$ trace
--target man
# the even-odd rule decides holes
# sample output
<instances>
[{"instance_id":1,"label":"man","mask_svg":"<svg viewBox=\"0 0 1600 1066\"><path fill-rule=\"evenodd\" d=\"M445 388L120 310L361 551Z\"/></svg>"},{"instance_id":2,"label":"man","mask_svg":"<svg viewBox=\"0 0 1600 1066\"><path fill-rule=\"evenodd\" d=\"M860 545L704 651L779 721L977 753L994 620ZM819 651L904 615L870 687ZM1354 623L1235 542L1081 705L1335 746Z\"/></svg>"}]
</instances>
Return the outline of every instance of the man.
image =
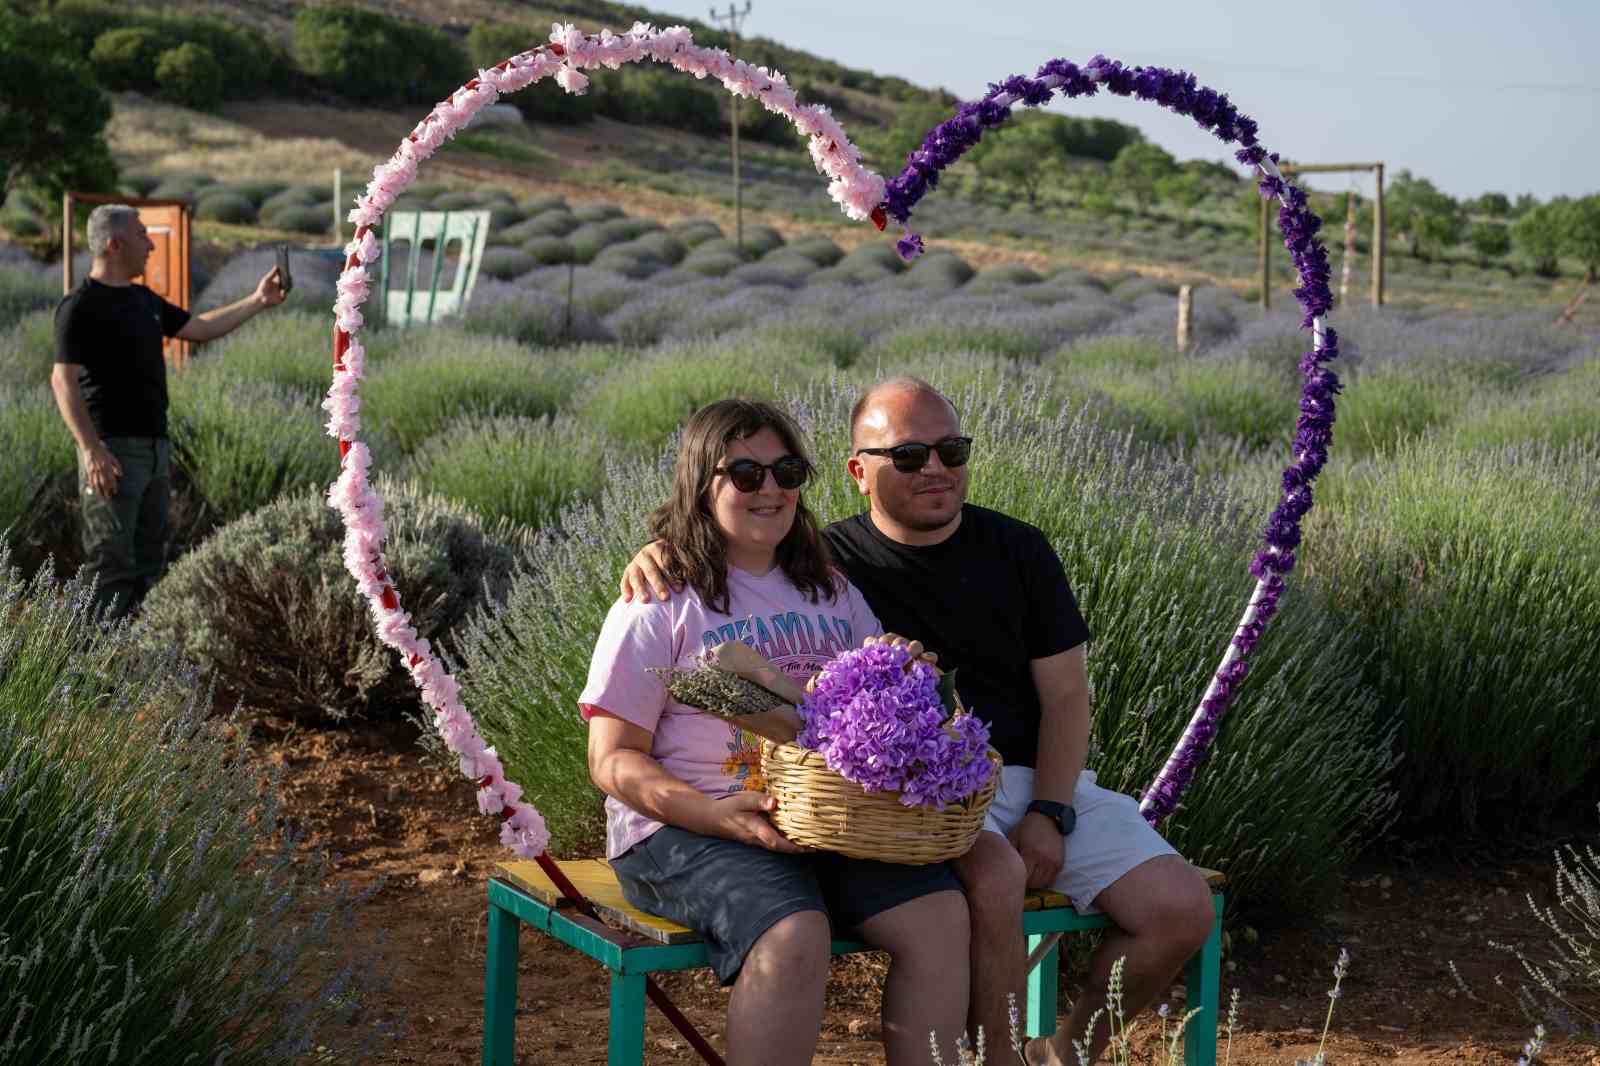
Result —
<instances>
[{"instance_id":1,"label":"man","mask_svg":"<svg viewBox=\"0 0 1600 1066\"><path fill-rule=\"evenodd\" d=\"M59 303L55 316L56 353L51 382L58 409L77 443L85 575L97 578L97 603L109 620L128 615L161 574L165 560L170 490L170 445L167 434L167 391L162 338L173 336L200 343L222 337L264 309L282 304L286 296L275 268L263 277L250 297L194 317L132 280L143 275L154 245L134 208L124 205L102 205L90 213L87 242L94 261L88 277Z\"/></svg>"},{"instance_id":2,"label":"man","mask_svg":"<svg viewBox=\"0 0 1600 1066\"><path fill-rule=\"evenodd\" d=\"M896 378L869 389L852 412L852 452L846 467L870 509L825 530L838 561L889 631L914 635L956 675L963 702L991 724L991 740L1006 763L985 828L971 851L954 864L967 890L972 925L971 1030L981 1026L993 1048L1008 1029L1008 996L1022 994L1027 954L1019 917L1025 891L1050 887L1066 893L1081 912L1102 911L1117 924L1096 953L1067 1025L1050 1038L1031 1041L1025 1050L1028 1065L1077 1063L1073 1041L1086 1041L1092 1062L1110 1037L1108 1020L1087 1033L1090 1016L1105 1006L1111 966L1124 957L1123 1003L1130 1017L1158 996L1208 936L1214 918L1210 894L1201 877L1144 822L1132 798L1099 788L1084 767L1092 724L1083 644L1090 638L1058 558L1039 529L965 502L971 439L962 436L957 412L947 399L920 379ZM669 584L647 547L624 574L623 595L669 595Z\"/></svg>"}]
</instances>

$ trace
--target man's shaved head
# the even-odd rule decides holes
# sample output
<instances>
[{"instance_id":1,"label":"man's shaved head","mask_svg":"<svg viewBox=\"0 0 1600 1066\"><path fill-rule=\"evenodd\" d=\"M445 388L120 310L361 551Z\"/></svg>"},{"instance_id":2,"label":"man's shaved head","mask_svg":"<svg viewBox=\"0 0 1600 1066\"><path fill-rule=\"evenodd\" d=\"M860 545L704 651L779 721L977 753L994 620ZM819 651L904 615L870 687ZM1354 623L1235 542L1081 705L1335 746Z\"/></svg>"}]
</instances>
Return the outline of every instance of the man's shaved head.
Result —
<instances>
[{"instance_id":1,"label":"man's shaved head","mask_svg":"<svg viewBox=\"0 0 1600 1066\"><path fill-rule=\"evenodd\" d=\"M951 401L927 381L913 376L898 376L881 381L867 389L852 408L850 421L852 449L864 446L863 436L868 424L873 431L885 428L881 407L891 397L925 397L938 400L949 409L959 426L959 414ZM878 432L869 432L865 435L878 436Z\"/></svg>"}]
</instances>

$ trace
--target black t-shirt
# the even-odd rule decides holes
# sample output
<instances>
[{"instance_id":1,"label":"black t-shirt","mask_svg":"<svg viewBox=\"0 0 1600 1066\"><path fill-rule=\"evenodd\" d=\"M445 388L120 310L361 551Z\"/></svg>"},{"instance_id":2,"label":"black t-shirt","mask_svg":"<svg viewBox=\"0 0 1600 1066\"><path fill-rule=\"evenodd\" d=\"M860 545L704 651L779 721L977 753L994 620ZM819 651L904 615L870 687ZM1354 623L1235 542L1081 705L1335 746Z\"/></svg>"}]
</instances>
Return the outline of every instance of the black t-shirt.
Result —
<instances>
[{"instance_id":1,"label":"black t-shirt","mask_svg":"<svg viewBox=\"0 0 1600 1066\"><path fill-rule=\"evenodd\" d=\"M162 339L180 332L191 316L142 285L108 286L88 277L59 303L55 316L56 362L81 365L80 386L97 433L100 437L129 436L166 437L168 397Z\"/></svg>"},{"instance_id":2,"label":"black t-shirt","mask_svg":"<svg viewBox=\"0 0 1600 1066\"><path fill-rule=\"evenodd\" d=\"M837 560L888 630L919 641L938 655L941 668L956 669L956 684L965 706L991 724L991 742L1008 765L1035 766L1041 709L1030 670L1031 661L1068 650L1091 639L1059 558L1040 529L997 512L967 503L958 530L941 544L921 548L899 544L880 532L865 513L832 524L824 531Z\"/></svg>"}]
</instances>

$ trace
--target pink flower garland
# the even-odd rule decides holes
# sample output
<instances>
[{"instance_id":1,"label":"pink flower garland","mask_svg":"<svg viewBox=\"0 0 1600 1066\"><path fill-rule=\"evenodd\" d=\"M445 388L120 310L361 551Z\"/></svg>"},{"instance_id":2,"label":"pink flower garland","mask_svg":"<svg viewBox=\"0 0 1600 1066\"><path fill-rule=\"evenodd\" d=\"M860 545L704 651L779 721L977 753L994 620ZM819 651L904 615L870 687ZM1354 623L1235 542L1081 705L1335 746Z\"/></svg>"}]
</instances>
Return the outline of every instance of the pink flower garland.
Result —
<instances>
[{"instance_id":1,"label":"pink flower garland","mask_svg":"<svg viewBox=\"0 0 1600 1066\"><path fill-rule=\"evenodd\" d=\"M383 549L386 537L383 502L369 484L370 450L357 439L361 428L359 386L364 374L364 350L358 336L364 325L361 309L371 293L369 269L381 255L373 230L399 195L416 177L418 166L497 97L552 75L565 91L581 95L589 81L581 70L652 59L701 78L715 76L731 93L758 99L767 109L786 116L807 139L816 168L829 178L829 194L851 219L883 222L873 214L884 197L884 179L860 164L859 154L826 106L801 106L783 75L732 58L726 51L695 46L686 27L657 28L638 22L625 34L586 35L569 25L554 25L550 43L509 58L467 82L418 124L387 162L380 164L349 218L357 227L336 289L333 381L322 407L328 414L327 433L339 441L342 471L327 493L329 505L339 512L345 523L344 563L369 601L378 637L401 654L448 748L458 757L461 773L479 783L477 798L481 812L502 817L501 842L522 858L537 858L548 846L549 834L540 812L522 799L522 787L507 779L495 749L487 745L460 699L459 686L412 624L388 575Z\"/></svg>"}]
</instances>

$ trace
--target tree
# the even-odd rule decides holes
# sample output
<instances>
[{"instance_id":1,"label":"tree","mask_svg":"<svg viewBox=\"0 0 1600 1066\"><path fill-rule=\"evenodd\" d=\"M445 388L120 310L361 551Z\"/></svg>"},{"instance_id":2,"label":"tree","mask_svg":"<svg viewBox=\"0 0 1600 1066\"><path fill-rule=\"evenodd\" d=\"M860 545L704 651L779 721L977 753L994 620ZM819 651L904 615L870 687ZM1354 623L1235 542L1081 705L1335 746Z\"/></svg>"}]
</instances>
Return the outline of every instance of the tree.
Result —
<instances>
[{"instance_id":1,"label":"tree","mask_svg":"<svg viewBox=\"0 0 1600 1066\"><path fill-rule=\"evenodd\" d=\"M1426 259L1459 241L1461 233L1461 215L1459 205L1425 178L1413 176L1409 170L1401 170L1388 189L1394 228L1406 240L1411 254Z\"/></svg>"},{"instance_id":2,"label":"tree","mask_svg":"<svg viewBox=\"0 0 1600 1066\"><path fill-rule=\"evenodd\" d=\"M928 132L934 127L951 117L952 110L925 97L916 101L903 104L896 108L894 118L888 130L879 140L876 153L881 159L880 168L887 174L898 174L903 168L910 154L921 146Z\"/></svg>"},{"instance_id":3,"label":"tree","mask_svg":"<svg viewBox=\"0 0 1600 1066\"><path fill-rule=\"evenodd\" d=\"M1176 161L1172 155L1156 145L1145 142L1128 144L1119 152L1110 164L1110 175L1114 181L1133 195L1141 210L1145 209L1155 197L1157 182L1172 175L1176 170Z\"/></svg>"},{"instance_id":4,"label":"tree","mask_svg":"<svg viewBox=\"0 0 1600 1066\"><path fill-rule=\"evenodd\" d=\"M1512 213L1512 207L1509 199L1505 194L1496 192L1488 192L1478 197L1472 204L1472 211L1493 218L1508 218Z\"/></svg>"},{"instance_id":5,"label":"tree","mask_svg":"<svg viewBox=\"0 0 1600 1066\"><path fill-rule=\"evenodd\" d=\"M6 196L25 180L57 198L67 187L87 191L113 188L117 171L103 132L111 116L110 102L79 55L74 42L47 19L23 17L8 6L0 6L0 175Z\"/></svg>"},{"instance_id":6,"label":"tree","mask_svg":"<svg viewBox=\"0 0 1600 1066\"><path fill-rule=\"evenodd\" d=\"M1487 261L1504 256L1511 250L1512 240L1508 227L1504 223L1493 221L1480 221L1473 224L1469 233L1469 240L1483 265L1487 265Z\"/></svg>"},{"instance_id":7,"label":"tree","mask_svg":"<svg viewBox=\"0 0 1600 1066\"><path fill-rule=\"evenodd\" d=\"M1563 247L1566 253L1581 262L1585 268L1584 284L1592 284L1600 267L1600 194L1592 194L1586 197L1567 203L1563 212L1563 228L1566 234Z\"/></svg>"},{"instance_id":8,"label":"tree","mask_svg":"<svg viewBox=\"0 0 1600 1066\"><path fill-rule=\"evenodd\" d=\"M1535 204L1524 212L1511 226L1511 235L1515 246L1536 274L1545 277L1554 277L1559 273L1558 259L1563 249L1565 234L1562 216L1565 200L1558 199L1546 204Z\"/></svg>"}]
</instances>

